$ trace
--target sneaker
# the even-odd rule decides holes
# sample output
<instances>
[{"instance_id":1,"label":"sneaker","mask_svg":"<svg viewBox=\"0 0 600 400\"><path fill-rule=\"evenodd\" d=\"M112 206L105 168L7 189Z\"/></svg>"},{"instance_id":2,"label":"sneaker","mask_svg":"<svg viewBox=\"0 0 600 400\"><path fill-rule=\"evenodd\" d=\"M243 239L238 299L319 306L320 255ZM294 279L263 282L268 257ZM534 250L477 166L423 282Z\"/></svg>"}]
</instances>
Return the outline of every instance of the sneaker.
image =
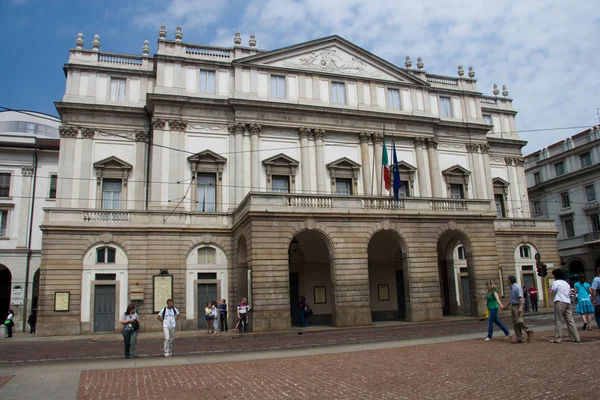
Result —
<instances>
[{"instance_id":1,"label":"sneaker","mask_svg":"<svg viewBox=\"0 0 600 400\"><path fill-rule=\"evenodd\" d=\"M505 335L505 336L504 340L508 340L512 339L512 335Z\"/></svg>"},{"instance_id":2,"label":"sneaker","mask_svg":"<svg viewBox=\"0 0 600 400\"><path fill-rule=\"evenodd\" d=\"M490 341L490 338L487 337L483 340L487 342L488 341Z\"/></svg>"},{"instance_id":3,"label":"sneaker","mask_svg":"<svg viewBox=\"0 0 600 400\"><path fill-rule=\"evenodd\" d=\"M517 344L523 343L523 341L524 340L518 339L515 340L510 343Z\"/></svg>"},{"instance_id":4,"label":"sneaker","mask_svg":"<svg viewBox=\"0 0 600 400\"><path fill-rule=\"evenodd\" d=\"M169 354L164 354L164 357L169 357Z\"/></svg>"},{"instance_id":5,"label":"sneaker","mask_svg":"<svg viewBox=\"0 0 600 400\"><path fill-rule=\"evenodd\" d=\"M549 339L549 343L559 344L563 342L560 340L551 339L550 341Z\"/></svg>"},{"instance_id":6,"label":"sneaker","mask_svg":"<svg viewBox=\"0 0 600 400\"><path fill-rule=\"evenodd\" d=\"M531 331L527 332L527 342L530 343L532 339L534 332L533 330L529 330Z\"/></svg>"},{"instance_id":7,"label":"sneaker","mask_svg":"<svg viewBox=\"0 0 600 400\"><path fill-rule=\"evenodd\" d=\"M584 323L582 327L582 330L586 330L586 329L588 325L587 323Z\"/></svg>"}]
</instances>

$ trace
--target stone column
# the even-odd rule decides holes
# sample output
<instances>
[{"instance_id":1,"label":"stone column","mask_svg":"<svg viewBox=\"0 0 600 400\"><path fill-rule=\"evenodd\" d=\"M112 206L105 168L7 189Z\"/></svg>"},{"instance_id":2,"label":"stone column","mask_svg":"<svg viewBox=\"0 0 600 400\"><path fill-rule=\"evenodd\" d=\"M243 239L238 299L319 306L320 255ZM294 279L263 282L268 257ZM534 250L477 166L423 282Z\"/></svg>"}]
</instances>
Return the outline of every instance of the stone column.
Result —
<instances>
[{"instance_id":1,"label":"stone column","mask_svg":"<svg viewBox=\"0 0 600 400\"><path fill-rule=\"evenodd\" d=\"M375 160L382 160L382 153L383 149L382 144L383 138L383 134L379 133L372 133L372 136L374 144L374 154ZM382 188L382 168L376 168L375 173L375 178L376 180L375 185L376 189L374 195L381 196ZM393 160L390 160L390 163L393 163Z\"/></svg>"},{"instance_id":2,"label":"stone column","mask_svg":"<svg viewBox=\"0 0 600 400\"><path fill-rule=\"evenodd\" d=\"M505 162L507 166L507 174L509 178L509 198L507 201L509 214L511 217L518 218L522 217L522 213L520 197L518 179L515 166L514 168L515 161L515 157L506 157Z\"/></svg>"},{"instance_id":3,"label":"stone column","mask_svg":"<svg viewBox=\"0 0 600 400\"><path fill-rule=\"evenodd\" d=\"M185 138L187 127L187 121L179 119L169 120L169 126L170 130L168 140L165 136L165 143L168 142L170 149L166 149L163 153L163 161L162 165L163 171L162 188L167 193L166 200L163 199L167 208L172 209L177 206L178 200L173 204L173 199L180 199L184 197L188 184L177 184L181 179L181 171L189 166L186 161L184 152L179 150L185 150ZM179 212L186 207L182 204L177 207ZM188 193L189 198L192 198L192 194ZM195 188L190 188L190 190L195 190Z\"/></svg>"},{"instance_id":4,"label":"stone column","mask_svg":"<svg viewBox=\"0 0 600 400\"><path fill-rule=\"evenodd\" d=\"M489 144L481 144L480 146L483 165L485 176L487 192L488 199L494 201L494 192L492 180L493 179L491 171L490 161L489 154Z\"/></svg>"},{"instance_id":5,"label":"stone column","mask_svg":"<svg viewBox=\"0 0 600 400\"><path fill-rule=\"evenodd\" d=\"M473 188L473 199L479 199L484 198L482 176L478 163L477 155L478 153L479 145L475 143L466 143L465 146L467 151L468 159L473 178L470 186Z\"/></svg>"},{"instance_id":6,"label":"stone column","mask_svg":"<svg viewBox=\"0 0 600 400\"><path fill-rule=\"evenodd\" d=\"M301 193L305 193L307 194L311 192L310 177L310 172L309 140L309 136L311 136L311 132L310 128L304 127L300 127L298 133L300 137L301 155L301 164L302 188Z\"/></svg>"},{"instance_id":7,"label":"stone column","mask_svg":"<svg viewBox=\"0 0 600 400\"><path fill-rule=\"evenodd\" d=\"M444 195L443 187L441 179L441 172L439 168L439 163L437 149L438 142L436 140L427 138L426 142L426 146L427 145L431 179L432 185L432 193L433 197L439 198L443 197L447 197L447 195Z\"/></svg>"},{"instance_id":8,"label":"stone column","mask_svg":"<svg viewBox=\"0 0 600 400\"><path fill-rule=\"evenodd\" d=\"M361 154L362 174L363 190L363 194L368 196L372 195L372 184L371 180L372 176L371 168L372 162L369 155L369 148L370 134L366 132L362 132L357 136L359 137ZM381 168L383 167L375 165L375 168Z\"/></svg>"},{"instance_id":9,"label":"stone column","mask_svg":"<svg viewBox=\"0 0 600 400\"><path fill-rule=\"evenodd\" d=\"M253 124L250 126L251 140L251 191L260 191L260 175L261 167L259 150L260 134L262 130L261 125L257 124Z\"/></svg>"},{"instance_id":10,"label":"stone column","mask_svg":"<svg viewBox=\"0 0 600 400\"><path fill-rule=\"evenodd\" d=\"M522 218L531 218L531 215L529 199L527 195L527 190L525 174L524 169L524 159L518 156L515 160L515 172L517 176L518 183L520 195L520 205L522 213Z\"/></svg>"},{"instance_id":11,"label":"stone column","mask_svg":"<svg viewBox=\"0 0 600 400\"><path fill-rule=\"evenodd\" d=\"M317 182L317 189L319 194L328 194L331 192L327 188L327 183L325 167L324 154L324 139L325 129L315 129L314 133L315 137L316 153L316 160Z\"/></svg>"},{"instance_id":12,"label":"stone column","mask_svg":"<svg viewBox=\"0 0 600 400\"><path fill-rule=\"evenodd\" d=\"M28 217L31 206L31 184L33 171L33 167L29 165L21 165L22 184L20 196L21 200L21 205L19 215L13 222L13 226L17 228L17 247L26 247L28 224ZM39 191L37 195L39 198Z\"/></svg>"},{"instance_id":13,"label":"stone column","mask_svg":"<svg viewBox=\"0 0 600 400\"><path fill-rule=\"evenodd\" d=\"M132 180L135 182L130 182L129 185L131 189L129 196L132 202L132 209L144 210L145 206L145 179L146 163L148 140L148 132L144 131L139 131L134 134L137 142L135 145L135 165L139 167L133 169L133 173ZM91 140L90 143L91 148Z\"/></svg>"},{"instance_id":14,"label":"stone column","mask_svg":"<svg viewBox=\"0 0 600 400\"><path fill-rule=\"evenodd\" d=\"M84 128L82 131L82 161L79 166L79 177L84 179L79 180L79 188L78 203L77 207L86 208L91 204L89 197L90 197L90 186L93 182L89 179L93 177L92 172L93 163L90 158L93 150L93 139L96 132L90 128ZM143 169L145 171L145 164Z\"/></svg>"},{"instance_id":15,"label":"stone column","mask_svg":"<svg viewBox=\"0 0 600 400\"><path fill-rule=\"evenodd\" d=\"M153 119L152 123L153 125L153 142L154 146L152 146L151 155L152 160L151 165L151 176L150 180L151 184L150 191L150 208L156 209L161 207L161 198L162 164L162 153L167 150L161 147L163 144L164 129L166 125L166 121L163 119Z\"/></svg>"},{"instance_id":16,"label":"stone column","mask_svg":"<svg viewBox=\"0 0 600 400\"><path fill-rule=\"evenodd\" d=\"M235 163L234 184L236 192L235 204L234 207L242 201L244 192L244 186L243 179L244 175L243 160L243 135L246 127L242 124L236 124L234 129L235 133Z\"/></svg>"},{"instance_id":17,"label":"stone column","mask_svg":"<svg viewBox=\"0 0 600 400\"><path fill-rule=\"evenodd\" d=\"M418 137L413 140L415 146L417 163L417 176L419 187L419 197L429 197L431 196L428 183L425 159L424 148L426 145L426 140L422 137Z\"/></svg>"},{"instance_id":18,"label":"stone column","mask_svg":"<svg viewBox=\"0 0 600 400\"><path fill-rule=\"evenodd\" d=\"M79 129L71 125L61 125L59 129L60 139L60 148L59 171L57 198L57 207L71 207L71 199L77 196L73 192L73 177L75 153L75 144Z\"/></svg>"}]
</instances>

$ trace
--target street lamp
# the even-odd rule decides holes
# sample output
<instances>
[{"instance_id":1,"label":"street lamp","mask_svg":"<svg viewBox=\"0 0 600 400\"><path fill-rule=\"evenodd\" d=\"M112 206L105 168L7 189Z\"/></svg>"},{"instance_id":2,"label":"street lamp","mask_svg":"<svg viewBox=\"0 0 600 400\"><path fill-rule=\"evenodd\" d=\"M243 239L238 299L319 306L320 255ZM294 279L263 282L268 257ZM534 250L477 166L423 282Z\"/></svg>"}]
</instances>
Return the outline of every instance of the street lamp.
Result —
<instances>
[{"instance_id":1,"label":"street lamp","mask_svg":"<svg viewBox=\"0 0 600 400\"><path fill-rule=\"evenodd\" d=\"M294 253L298 251L299 241L295 238L291 240L290 247L290 248Z\"/></svg>"}]
</instances>

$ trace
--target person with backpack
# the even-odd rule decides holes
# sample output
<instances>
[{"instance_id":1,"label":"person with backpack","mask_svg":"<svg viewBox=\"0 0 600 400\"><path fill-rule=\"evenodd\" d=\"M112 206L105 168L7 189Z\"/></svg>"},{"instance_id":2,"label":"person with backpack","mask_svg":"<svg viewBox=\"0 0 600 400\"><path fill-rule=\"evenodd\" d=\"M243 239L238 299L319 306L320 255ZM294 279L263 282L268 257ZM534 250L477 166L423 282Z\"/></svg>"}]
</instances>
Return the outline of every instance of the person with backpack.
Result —
<instances>
[{"instance_id":1,"label":"person with backpack","mask_svg":"<svg viewBox=\"0 0 600 400\"><path fill-rule=\"evenodd\" d=\"M168 357L172 356L172 343L174 338L177 320L180 318L180 313L173 305L172 299L167 299L167 306L161 310L157 316L158 320L163 323L164 343L164 356Z\"/></svg>"},{"instance_id":2,"label":"person with backpack","mask_svg":"<svg viewBox=\"0 0 600 400\"><path fill-rule=\"evenodd\" d=\"M124 340L124 354L126 359L136 359L136 343L138 332L140 325L139 316L136 311L136 306L133 304L129 304L126 311L122 317L120 321L123 327L122 333Z\"/></svg>"},{"instance_id":3,"label":"person with backpack","mask_svg":"<svg viewBox=\"0 0 600 400\"><path fill-rule=\"evenodd\" d=\"M14 317L14 313L12 309L9 309L8 314L4 323L6 331L6 337L8 338L12 338L12 329L14 325L14 320L13 322Z\"/></svg>"},{"instance_id":4,"label":"person with backpack","mask_svg":"<svg viewBox=\"0 0 600 400\"><path fill-rule=\"evenodd\" d=\"M247 315L250 309L250 307L247 303L247 299L243 297L237 308L237 312L239 321L239 333L248 333L248 315Z\"/></svg>"},{"instance_id":5,"label":"person with backpack","mask_svg":"<svg viewBox=\"0 0 600 400\"><path fill-rule=\"evenodd\" d=\"M227 316L228 313L226 301L227 300L223 299L219 305L220 327L221 332L225 331L226 332L228 331L228 327Z\"/></svg>"}]
</instances>

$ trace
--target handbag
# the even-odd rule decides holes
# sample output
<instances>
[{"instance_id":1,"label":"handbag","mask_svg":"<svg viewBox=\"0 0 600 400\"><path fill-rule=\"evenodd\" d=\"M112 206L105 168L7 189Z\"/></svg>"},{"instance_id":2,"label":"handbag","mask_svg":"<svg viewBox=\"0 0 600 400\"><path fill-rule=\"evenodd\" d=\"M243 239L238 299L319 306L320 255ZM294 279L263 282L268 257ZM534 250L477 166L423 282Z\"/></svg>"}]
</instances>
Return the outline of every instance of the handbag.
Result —
<instances>
[{"instance_id":1,"label":"handbag","mask_svg":"<svg viewBox=\"0 0 600 400\"><path fill-rule=\"evenodd\" d=\"M484 314L485 318L488 319L490 314L489 309L486 309L485 313Z\"/></svg>"},{"instance_id":2,"label":"handbag","mask_svg":"<svg viewBox=\"0 0 600 400\"><path fill-rule=\"evenodd\" d=\"M307 305L305 309L305 315L309 316L313 314L313 310Z\"/></svg>"},{"instance_id":3,"label":"handbag","mask_svg":"<svg viewBox=\"0 0 600 400\"><path fill-rule=\"evenodd\" d=\"M133 324L134 331L138 331L140 327L140 325L139 321L135 320Z\"/></svg>"}]
</instances>

